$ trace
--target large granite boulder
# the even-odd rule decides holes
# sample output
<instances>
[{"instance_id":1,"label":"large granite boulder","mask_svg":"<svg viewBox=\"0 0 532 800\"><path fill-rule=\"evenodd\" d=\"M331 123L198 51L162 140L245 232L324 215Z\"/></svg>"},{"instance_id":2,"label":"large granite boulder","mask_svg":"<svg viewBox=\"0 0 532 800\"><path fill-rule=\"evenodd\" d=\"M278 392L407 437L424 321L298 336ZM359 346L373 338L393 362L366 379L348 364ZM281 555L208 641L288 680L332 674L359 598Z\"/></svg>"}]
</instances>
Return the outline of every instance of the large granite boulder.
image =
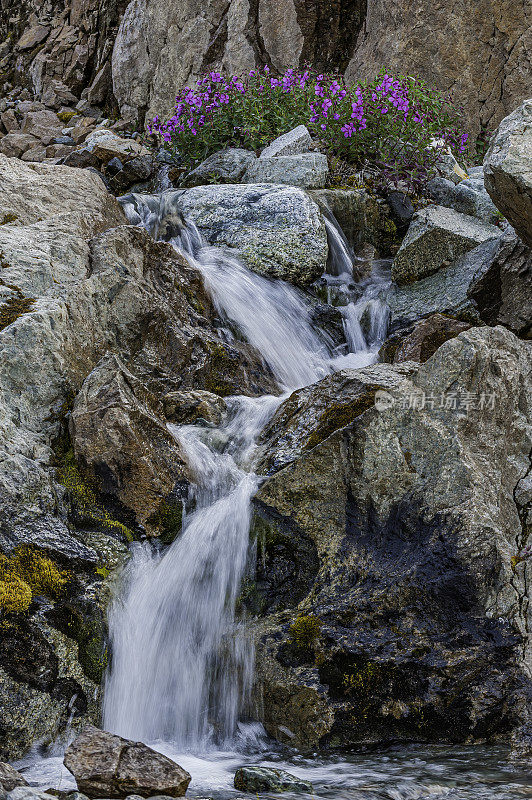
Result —
<instances>
[{"instance_id":1,"label":"large granite boulder","mask_svg":"<svg viewBox=\"0 0 532 800\"><path fill-rule=\"evenodd\" d=\"M392 278L399 284L406 284L426 277L451 264L457 259L480 244L500 235L500 230L494 226L480 221L472 217L441 206L429 206L415 214L404 239L392 265Z\"/></svg>"},{"instance_id":2,"label":"large granite boulder","mask_svg":"<svg viewBox=\"0 0 532 800\"><path fill-rule=\"evenodd\" d=\"M64 758L64 764L76 779L79 791L90 797L125 798L129 795L137 795L141 797L151 797L158 795L173 797L184 796L191 779L191 775L170 759L139 742L130 741L88 725L67 749Z\"/></svg>"},{"instance_id":3,"label":"large granite boulder","mask_svg":"<svg viewBox=\"0 0 532 800\"><path fill-rule=\"evenodd\" d=\"M328 249L324 223L318 207L305 192L298 188L280 185L251 184L247 185L217 185L196 187L181 193L175 192L176 205L185 217L193 221L210 244L233 248L249 268L268 277L279 278L303 286L318 278L326 269Z\"/></svg>"},{"instance_id":4,"label":"large granite boulder","mask_svg":"<svg viewBox=\"0 0 532 800\"><path fill-rule=\"evenodd\" d=\"M268 574L287 538L293 542L290 552L295 568L290 595L258 581L248 595L262 592L262 619L256 619L257 667L262 685L265 726L271 735L304 749L394 740L447 742L507 735L524 721L532 687L527 666L531 653L529 594L531 560L526 556L528 485L532 439L531 346L503 328L473 328L444 343L425 364L381 365L344 373L338 408L327 403L321 412L314 411L322 390L329 394L331 377L288 399L275 416L289 418L291 434L287 454L277 461L276 417L270 423L272 447L265 442L264 464L269 472L255 499L261 555L260 575ZM356 403L362 378L376 398L371 406Z\"/></svg>"},{"instance_id":5,"label":"large granite boulder","mask_svg":"<svg viewBox=\"0 0 532 800\"><path fill-rule=\"evenodd\" d=\"M530 309L532 304L530 294L532 262L531 249L522 244L521 240L510 232L477 246L447 267L432 275L410 284L399 286L393 284L387 296L391 314L390 324L392 333L402 328L407 328L415 321L439 313L472 324L504 325L521 337L529 338L531 322Z\"/></svg>"},{"instance_id":6,"label":"large granite boulder","mask_svg":"<svg viewBox=\"0 0 532 800\"><path fill-rule=\"evenodd\" d=\"M484 160L484 168L486 188L494 203L509 221L527 246L532 246L532 99L528 99L501 122L492 139Z\"/></svg>"}]
</instances>

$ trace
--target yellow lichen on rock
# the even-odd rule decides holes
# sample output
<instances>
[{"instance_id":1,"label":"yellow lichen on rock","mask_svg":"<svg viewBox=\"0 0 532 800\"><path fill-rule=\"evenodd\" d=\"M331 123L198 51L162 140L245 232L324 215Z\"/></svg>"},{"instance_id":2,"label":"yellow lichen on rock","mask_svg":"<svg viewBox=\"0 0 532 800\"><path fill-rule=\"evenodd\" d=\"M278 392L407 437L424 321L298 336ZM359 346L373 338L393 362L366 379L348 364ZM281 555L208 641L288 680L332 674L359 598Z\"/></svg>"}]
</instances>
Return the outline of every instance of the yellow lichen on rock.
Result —
<instances>
[{"instance_id":1,"label":"yellow lichen on rock","mask_svg":"<svg viewBox=\"0 0 532 800\"><path fill-rule=\"evenodd\" d=\"M32 599L32 591L28 584L23 580L15 575L5 576L5 579L0 580L0 609L7 613L21 613L28 609Z\"/></svg>"},{"instance_id":2,"label":"yellow lichen on rock","mask_svg":"<svg viewBox=\"0 0 532 800\"><path fill-rule=\"evenodd\" d=\"M28 546L24 546L17 549L10 558L0 554L0 609L8 613L20 613L27 610L31 602L33 595L44 595L52 599L59 597L70 579L69 573L60 569L53 561L42 553Z\"/></svg>"}]
</instances>

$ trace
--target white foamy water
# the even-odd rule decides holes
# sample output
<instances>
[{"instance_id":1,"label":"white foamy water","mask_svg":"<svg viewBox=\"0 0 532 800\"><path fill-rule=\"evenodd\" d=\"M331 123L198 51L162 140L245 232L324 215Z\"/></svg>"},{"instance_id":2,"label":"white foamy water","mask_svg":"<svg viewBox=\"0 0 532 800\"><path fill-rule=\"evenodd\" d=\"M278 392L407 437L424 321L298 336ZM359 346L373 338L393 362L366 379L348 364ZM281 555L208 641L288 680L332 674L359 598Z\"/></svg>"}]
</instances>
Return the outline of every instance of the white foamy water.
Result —
<instances>
[{"instance_id":1,"label":"white foamy water","mask_svg":"<svg viewBox=\"0 0 532 800\"><path fill-rule=\"evenodd\" d=\"M125 594L111 608L109 623L112 641L113 663L104 692L104 727L129 738L151 741L157 739L202 751L214 742L225 743L234 737L241 712L245 709L251 687L253 652L249 641L235 620L234 609L247 557L251 508L250 500L257 487L257 476L244 468L258 434L282 399L268 396L260 398L232 398L229 402L229 422L213 438L208 429L194 426L170 426L194 475L196 508L184 521L182 536L161 557L148 545L137 545L128 569ZM228 443L219 451L220 440Z\"/></svg>"}]
</instances>

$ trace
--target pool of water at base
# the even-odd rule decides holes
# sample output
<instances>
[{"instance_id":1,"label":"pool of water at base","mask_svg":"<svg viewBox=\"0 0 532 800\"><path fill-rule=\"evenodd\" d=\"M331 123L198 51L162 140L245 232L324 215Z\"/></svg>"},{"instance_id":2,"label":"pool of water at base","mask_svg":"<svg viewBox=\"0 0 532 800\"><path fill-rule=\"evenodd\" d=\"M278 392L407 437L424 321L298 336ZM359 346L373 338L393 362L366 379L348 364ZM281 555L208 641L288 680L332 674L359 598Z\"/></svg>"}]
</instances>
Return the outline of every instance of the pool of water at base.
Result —
<instances>
[{"instance_id":1,"label":"pool of water at base","mask_svg":"<svg viewBox=\"0 0 532 800\"><path fill-rule=\"evenodd\" d=\"M520 800L532 797L532 765L515 765L510 762L508 748L477 746L399 746L377 751L364 751L348 754L331 755L313 754L304 756L275 750L243 753L218 750L201 754L177 752L167 743L155 742L150 745L175 760L193 776L186 797L228 800L245 795L233 788L234 775L239 766L249 764L273 767L286 770L311 782L314 788L313 798L327 800L443 800ZM68 791L76 788L75 780L63 765L61 752L44 755L35 750L17 765L31 785ZM276 794L267 792L259 795L260 800L275 797L304 799L305 795Z\"/></svg>"}]
</instances>

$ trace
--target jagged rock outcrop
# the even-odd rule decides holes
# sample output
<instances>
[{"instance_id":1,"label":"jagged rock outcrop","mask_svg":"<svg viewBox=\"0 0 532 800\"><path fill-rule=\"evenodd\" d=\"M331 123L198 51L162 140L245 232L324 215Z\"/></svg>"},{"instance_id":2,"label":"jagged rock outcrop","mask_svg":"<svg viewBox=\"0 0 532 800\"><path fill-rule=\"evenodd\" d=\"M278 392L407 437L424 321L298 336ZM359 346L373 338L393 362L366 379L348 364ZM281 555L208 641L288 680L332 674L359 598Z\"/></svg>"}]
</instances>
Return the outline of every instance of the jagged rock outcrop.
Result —
<instances>
[{"instance_id":1,"label":"jagged rock outcrop","mask_svg":"<svg viewBox=\"0 0 532 800\"><path fill-rule=\"evenodd\" d=\"M4 0L0 12L0 69L7 80L26 86L40 98L57 99L57 109L73 99L78 100L83 92L91 94L91 103L106 105L112 110L117 107L112 92L110 58L121 15L127 6L127 0L53 0L43 3L38 0Z\"/></svg>"},{"instance_id":2,"label":"jagged rock outcrop","mask_svg":"<svg viewBox=\"0 0 532 800\"><path fill-rule=\"evenodd\" d=\"M256 495L257 534L262 545L259 581L247 594L266 617L255 623L258 646L257 666L262 680L265 727L276 737L304 749L386 739L451 741L506 735L526 718L526 705L531 701L529 587L531 562L522 555L526 544L531 444L531 346L503 328L471 328L441 346L425 364L382 365L340 373L295 393L282 405L265 431L263 468L269 475ZM290 597L271 580L282 546L293 567Z\"/></svg>"},{"instance_id":3,"label":"jagged rock outcrop","mask_svg":"<svg viewBox=\"0 0 532 800\"><path fill-rule=\"evenodd\" d=\"M115 99L123 116L136 119L170 111L177 87L190 83L202 72L219 68L241 74L258 65L280 70L309 63L319 70L337 70L356 80L376 73L384 64L392 71L419 75L430 83L453 94L463 106L466 124L474 134L492 128L528 94L531 24L528 0L496 2L491 0L455 6L447 0L406 2L402 0L342 0L332 8L315 1L303 4L298 0L255 0L241 3L212 1L169 5L161 0L53 0L45 4L29 0L6 0L0 12L0 65L10 80L26 84L41 97L51 93L60 100L70 90L78 99L82 91L90 104L112 107Z\"/></svg>"}]
</instances>

